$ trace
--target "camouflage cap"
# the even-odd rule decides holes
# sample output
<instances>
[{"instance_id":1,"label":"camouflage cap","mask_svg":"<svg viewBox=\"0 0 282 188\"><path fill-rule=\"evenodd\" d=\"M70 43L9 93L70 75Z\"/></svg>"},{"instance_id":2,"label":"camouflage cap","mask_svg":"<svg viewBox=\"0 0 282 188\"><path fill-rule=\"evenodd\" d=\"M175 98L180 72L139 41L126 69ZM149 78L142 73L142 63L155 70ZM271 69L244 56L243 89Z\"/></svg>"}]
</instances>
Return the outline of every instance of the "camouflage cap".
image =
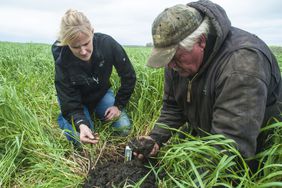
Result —
<instances>
[{"instance_id":1,"label":"camouflage cap","mask_svg":"<svg viewBox=\"0 0 282 188\"><path fill-rule=\"evenodd\" d=\"M166 65L170 62L174 55L176 51L179 42L180 42L197 29L203 20L203 18L200 13L200 12L193 8L186 5L179 4L172 7L166 9L157 16L153 23L152 28L152 35L153 39L154 47L150 56L147 64L148 66L157 68L162 67Z\"/></svg>"}]
</instances>

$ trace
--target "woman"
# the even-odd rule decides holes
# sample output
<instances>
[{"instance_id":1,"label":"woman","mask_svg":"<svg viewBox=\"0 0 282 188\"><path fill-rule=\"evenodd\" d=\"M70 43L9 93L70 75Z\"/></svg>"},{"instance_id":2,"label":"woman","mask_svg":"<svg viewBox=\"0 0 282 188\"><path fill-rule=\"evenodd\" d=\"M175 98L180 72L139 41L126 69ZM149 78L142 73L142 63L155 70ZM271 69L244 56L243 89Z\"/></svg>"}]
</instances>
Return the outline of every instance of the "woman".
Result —
<instances>
[{"instance_id":1,"label":"woman","mask_svg":"<svg viewBox=\"0 0 282 188\"><path fill-rule=\"evenodd\" d=\"M99 138L97 134L91 134L94 127L90 115L92 111L102 120L109 121L114 120L113 127L119 129L123 134L127 134L131 126L129 119L124 109L130 98L135 86L136 78L135 72L131 63L124 49L110 36L100 33L95 33L88 18L81 12L74 10L68 10L62 18L60 27L59 38L52 46L52 51L55 61L55 85L61 110L61 113L58 118L58 122L61 129L65 130L65 133L68 139L76 143L78 134L81 142L95 144L98 142ZM114 66L121 80L121 85L115 97L109 79Z\"/></svg>"}]
</instances>

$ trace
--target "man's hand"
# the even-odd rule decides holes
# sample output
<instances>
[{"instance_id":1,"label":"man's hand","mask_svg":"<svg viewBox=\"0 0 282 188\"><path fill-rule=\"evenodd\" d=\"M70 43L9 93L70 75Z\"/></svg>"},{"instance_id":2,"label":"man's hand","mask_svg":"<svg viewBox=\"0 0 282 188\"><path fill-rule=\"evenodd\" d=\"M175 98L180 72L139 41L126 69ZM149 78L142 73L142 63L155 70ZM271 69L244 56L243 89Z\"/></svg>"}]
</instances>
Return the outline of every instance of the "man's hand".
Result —
<instances>
[{"instance_id":1,"label":"man's hand","mask_svg":"<svg viewBox=\"0 0 282 188\"><path fill-rule=\"evenodd\" d=\"M93 134L91 130L87 125L83 124L82 124L79 126L80 130L80 141L83 143L97 144L99 140L99 135L96 133Z\"/></svg>"},{"instance_id":2,"label":"man's hand","mask_svg":"<svg viewBox=\"0 0 282 188\"><path fill-rule=\"evenodd\" d=\"M104 114L105 118L105 120L108 121L115 119L113 118L118 118L120 116L121 112L116 106L111 106L113 107L109 107L105 112L105 116Z\"/></svg>"},{"instance_id":3,"label":"man's hand","mask_svg":"<svg viewBox=\"0 0 282 188\"><path fill-rule=\"evenodd\" d=\"M136 139L132 140L129 144L129 145L133 150L133 155L139 159L142 160L145 158L153 157L157 155L158 152L160 147L159 146L150 136L141 136Z\"/></svg>"}]
</instances>

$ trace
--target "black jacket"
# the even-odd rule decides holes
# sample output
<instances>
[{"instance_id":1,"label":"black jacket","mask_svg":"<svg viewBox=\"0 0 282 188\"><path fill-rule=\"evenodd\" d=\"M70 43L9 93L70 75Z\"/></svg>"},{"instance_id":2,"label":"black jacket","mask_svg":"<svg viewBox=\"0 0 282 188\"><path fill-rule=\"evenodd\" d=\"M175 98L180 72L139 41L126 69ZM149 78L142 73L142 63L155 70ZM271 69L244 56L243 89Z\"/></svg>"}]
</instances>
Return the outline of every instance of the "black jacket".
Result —
<instances>
[{"instance_id":1,"label":"black jacket","mask_svg":"<svg viewBox=\"0 0 282 188\"><path fill-rule=\"evenodd\" d=\"M71 123L73 121L78 131L79 131L78 126L83 123L89 126L89 124L83 112L83 105L87 106L91 111L100 100L111 86L110 79L113 66L114 66L121 80L121 85L117 92L115 99L115 105L121 110L127 104L134 89L136 80L135 72L131 63L124 49L110 36L100 33L95 33L93 39L93 51L90 63L86 63L74 56L68 46L56 46L57 40L52 47L52 51L55 62L55 85L63 117Z\"/></svg>"},{"instance_id":2,"label":"black jacket","mask_svg":"<svg viewBox=\"0 0 282 188\"><path fill-rule=\"evenodd\" d=\"M197 75L192 78L179 77L178 73L169 68L165 69L165 88L163 100L163 107L159 119L150 135L160 144L167 142L172 132L157 125L164 124L177 129L187 121L199 136L204 136L206 132L214 134L221 134L234 140L238 149L244 157L250 157L254 155L263 148L264 139L260 134L260 128L266 125L268 121L271 117L279 117L281 112L282 90L282 82L279 67L277 62L267 45L256 36L247 32L231 26L231 24L224 10L219 6L207 0L202 0L188 4L210 18L213 30L208 39L205 51L203 63L199 70Z\"/></svg>"}]
</instances>

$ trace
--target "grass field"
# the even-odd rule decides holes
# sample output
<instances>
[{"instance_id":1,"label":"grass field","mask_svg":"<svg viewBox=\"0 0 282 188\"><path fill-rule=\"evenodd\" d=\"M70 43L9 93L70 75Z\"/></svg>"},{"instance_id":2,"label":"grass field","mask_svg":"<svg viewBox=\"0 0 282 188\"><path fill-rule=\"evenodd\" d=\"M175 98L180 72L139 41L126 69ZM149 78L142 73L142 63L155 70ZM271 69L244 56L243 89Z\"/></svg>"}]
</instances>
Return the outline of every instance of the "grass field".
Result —
<instances>
[{"instance_id":1,"label":"grass field","mask_svg":"<svg viewBox=\"0 0 282 188\"><path fill-rule=\"evenodd\" d=\"M86 177L92 162L96 162L102 152L114 152L115 146L124 143L135 136L147 134L151 129L160 112L163 86L163 69L150 69L144 66L150 52L150 48L134 47L126 47L127 52L133 64L137 74L137 84L127 110L133 122L133 129L128 138L111 137L108 125L103 125L97 120L97 130L100 134L101 140L95 147L85 146L89 153L89 157L82 156L73 149L71 144L67 142L61 130L57 125L56 118L59 112L54 85L54 64L49 45L41 44L27 44L0 42L0 187L80 187ZM245 163L238 152L230 146L230 141L216 135L203 138L195 138L189 135L186 141L174 137L160 152L160 165L158 169L152 168L157 177L160 171L165 171L167 175L163 178L158 180L159 187L210 187L222 185L228 187L233 187L234 182L230 182L230 178L237 182L237 187L282 187L282 124L277 123L268 127L268 129L273 129L274 133L271 138L272 147L263 153L258 154L257 157L262 160L267 158L263 169L264 175L250 173ZM271 47L279 62L282 71L282 47ZM214 145L221 145L233 154L229 156L216 150ZM115 73L111 79L115 90L120 84ZM138 185L126 186L129 187L138 187ZM237 161L241 161L241 165L237 165ZM203 173L201 169L209 169ZM211 156L213 160L208 157L203 156Z\"/></svg>"}]
</instances>

